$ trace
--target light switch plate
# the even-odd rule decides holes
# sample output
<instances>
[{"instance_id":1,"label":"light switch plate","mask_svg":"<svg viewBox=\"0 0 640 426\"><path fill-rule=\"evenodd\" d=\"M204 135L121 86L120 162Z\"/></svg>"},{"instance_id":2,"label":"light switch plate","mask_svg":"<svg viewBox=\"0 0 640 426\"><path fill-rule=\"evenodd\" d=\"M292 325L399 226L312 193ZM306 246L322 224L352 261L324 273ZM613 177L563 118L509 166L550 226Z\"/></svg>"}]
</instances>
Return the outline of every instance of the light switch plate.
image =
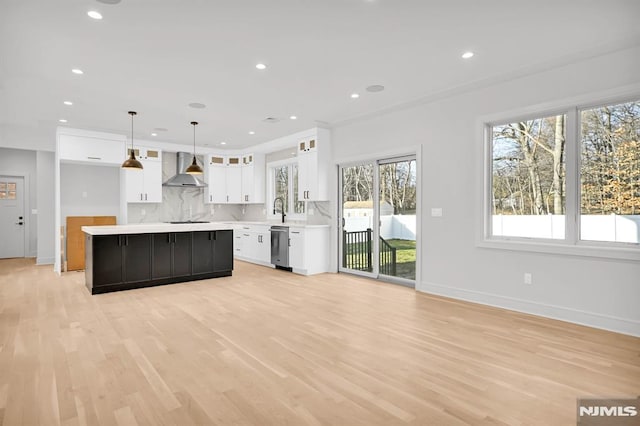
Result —
<instances>
[{"instance_id":1,"label":"light switch plate","mask_svg":"<svg viewBox=\"0 0 640 426\"><path fill-rule=\"evenodd\" d=\"M36 215L38 214L38 210L36 209L31 209L31 213L32 215Z\"/></svg>"},{"instance_id":2,"label":"light switch plate","mask_svg":"<svg viewBox=\"0 0 640 426\"><path fill-rule=\"evenodd\" d=\"M434 217L442 217L443 215L443 209L441 208L431 208L431 216Z\"/></svg>"}]
</instances>

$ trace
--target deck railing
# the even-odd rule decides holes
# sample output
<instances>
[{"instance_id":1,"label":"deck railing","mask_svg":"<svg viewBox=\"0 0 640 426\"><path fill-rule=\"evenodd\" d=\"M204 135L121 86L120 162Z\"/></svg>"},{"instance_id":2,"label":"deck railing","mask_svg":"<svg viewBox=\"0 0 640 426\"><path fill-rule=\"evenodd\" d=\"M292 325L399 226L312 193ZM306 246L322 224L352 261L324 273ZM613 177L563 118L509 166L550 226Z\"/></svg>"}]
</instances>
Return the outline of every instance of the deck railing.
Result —
<instances>
[{"instance_id":1,"label":"deck railing","mask_svg":"<svg viewBox=\"0 0 640 426\"><path fill-rule=\"evenodd\" d=\"M355 231L351 232L343 231L343 255L342 264L345 268L369 272L373 271L372 255L373 257L372 230L370 228L364 231ZM379 247L380 253L379 264L381 274L396 276L396 248L391 246L387 241L380 237L380 243Z\"/></svg>"}]
</instances>

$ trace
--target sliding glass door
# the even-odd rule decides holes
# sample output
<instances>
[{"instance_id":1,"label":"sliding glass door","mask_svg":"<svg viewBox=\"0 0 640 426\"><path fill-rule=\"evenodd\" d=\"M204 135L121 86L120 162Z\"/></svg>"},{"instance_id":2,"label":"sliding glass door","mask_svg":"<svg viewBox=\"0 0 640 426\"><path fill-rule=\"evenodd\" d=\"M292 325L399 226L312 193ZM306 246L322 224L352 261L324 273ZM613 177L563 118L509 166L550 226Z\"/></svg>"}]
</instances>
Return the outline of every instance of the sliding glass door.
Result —
<instances>
[{"instance_id":1,"label":"sliding glass door","mask_svg":"<svg viewBox=\"0 0 640 426\"><path fill-rule=\"evenodd\" d=\"M405 158L403 159L381 160L378 165L379 183L378 213L379 217L379 275L403 279L415 282L416 276L416 214L417 200L416 163L415 158Z\"/></svg>"},{"instance_id":2,"label":"sliding glass door","mask_svg":"<svg viewBox=\"0 0 640 426\"><path fill-rule=\"evenodd\" d=\"M416 276L416 241L417 173L415 156L409 156L340 166L341 231L340 240L340 271L353 273L395 282L414 287Z\"/></svg>"}]
</instances>

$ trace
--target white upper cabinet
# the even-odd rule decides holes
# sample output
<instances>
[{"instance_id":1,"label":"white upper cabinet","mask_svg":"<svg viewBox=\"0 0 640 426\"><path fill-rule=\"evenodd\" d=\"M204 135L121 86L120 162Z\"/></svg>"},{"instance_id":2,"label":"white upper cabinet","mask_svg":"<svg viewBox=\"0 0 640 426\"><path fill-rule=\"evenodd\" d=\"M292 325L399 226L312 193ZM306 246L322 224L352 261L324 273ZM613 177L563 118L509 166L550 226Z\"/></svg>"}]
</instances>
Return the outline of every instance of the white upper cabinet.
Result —
<instances>
[{"instance_id":1,"label":"white upper cabinet","mask_svg":"<svg viewBox=\"0 0 640 426\"><path fill-rule=\"evenodd\" d=\"M240 156L230 156L210 155L206 173L207 183L208 185L205 191L205 203L226 204L239 204L241 197L241 160Z\"/></svg>"},{"instance_id":2,"label":"white upper cabinet","mask_svg":"<svg viewBox=\"0 0 640 426\"><path fill-rule=\"evenodd\" d=\"M249 204L252 203L264 203L265 197L265 160L264 155L244 154L242 157L242 173L241 180L242 192L241 203Z\"/></svg>"},{"instance_id":3,"label":"white upper cabinet","mask_svg":"<svg viewBox=\"0 0 640 426\"><path fill-rule=\"evenodd\" d=\"M328 182L328 173L330 158L329 148L330 150L329 130L318 128L315 134L299 140L297 146L298 172L298 196L300 200L309 201L324 201L329 199Z\"/></svg>"},{"instance_id":4,"label":"white upper cabinet","mask_svg":"<svg viewBox=\"0 0 640 426\"><path fill-rule=\"evenodd\" d=\"M217 155L210 155L208 163L206 166L206 182L208 186L205 189L205 203L209 204L214 203L218 204L223 203L227 203L226 180L226 157Z\"/></svg>"},{"instance_id":5,"label":"white upper cabinet","mask_svg":"<svg viewBox=\"0 0 640 426\"><path fill-rule=\"evenodd\" d=\"M60 161L111 166L120 166L124 160L123 153L125 147L125 140L112 140L105 138L65 134L59 134L58 139L58 155Z\"/></svg>"},{"instance_id":6,"label":"white upper cabinet","mask_svg":"<svg viewBox=\"0 0 640 426\"><path fill-rule=\"evenodd\" d=\"M139 147L135 149L136 158L140 161L143 166L143 170L137 170L123 169L122 174L124 186L126 193L126 199L127 203L162 203L162 152L158 149L146 147ZM127 148L125 156L129 157L131 149Z\"/></svg>"}]
</instances>

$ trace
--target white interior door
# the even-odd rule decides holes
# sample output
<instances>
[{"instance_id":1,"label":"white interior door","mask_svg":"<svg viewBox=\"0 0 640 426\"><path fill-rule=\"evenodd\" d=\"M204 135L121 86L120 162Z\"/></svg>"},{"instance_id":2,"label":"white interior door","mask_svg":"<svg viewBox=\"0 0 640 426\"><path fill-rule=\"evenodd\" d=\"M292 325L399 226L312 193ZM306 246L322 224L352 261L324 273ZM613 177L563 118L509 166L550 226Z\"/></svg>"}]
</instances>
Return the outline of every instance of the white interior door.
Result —
<instances>
[{"instance_id":1,"label":"white interior door","mask_svg":"<svg viewBox=\"0 0 640 426\"><path fill-rule=\"evenodd\" d=\"M0 244L0 258L12 258L25 256L25 232L24 199L24 177L0 176L0 235L2 235L2 244Z\"/></svg>"}]
</instances>

